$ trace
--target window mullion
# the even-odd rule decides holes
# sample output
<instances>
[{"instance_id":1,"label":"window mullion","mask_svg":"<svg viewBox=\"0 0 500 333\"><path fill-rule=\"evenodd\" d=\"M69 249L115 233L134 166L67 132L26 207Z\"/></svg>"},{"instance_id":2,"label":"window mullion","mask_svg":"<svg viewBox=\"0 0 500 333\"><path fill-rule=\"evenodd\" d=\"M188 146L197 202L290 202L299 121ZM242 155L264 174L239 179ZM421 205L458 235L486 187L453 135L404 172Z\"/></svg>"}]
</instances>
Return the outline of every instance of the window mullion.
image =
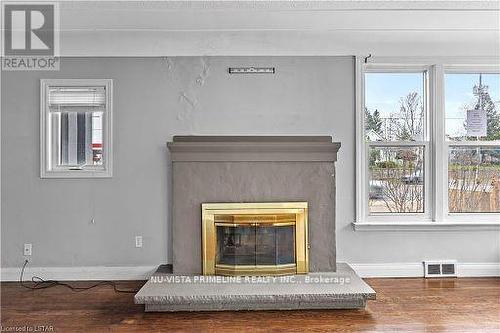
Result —
<instances>
[{"instance_id":1,"label":"window mullion","mask_svg":"<svg viewBox=\"0 0 500 333\"><path fill-rule=\"evenodd\" d=\"M497 141L448 141L445 145L452 147L459 147L463 146L463 147L467 146L476 147L496 147L500 146L500 141L496 140Z\"/></svg>"},{"instance_id":2,"label":"window mullion","mask_svg":"<svg viewBox=\"0 0 500 333\"><path fill-rule=\"evenodd\" d=\"M427 141L369 141L366 143L370 146L394 147L413 147L422 146L426 146L430 143Z\"/></svg>"},{"instance_id":3,"label":"window mullion","mask_svg":"<svg viewBox=\"0 0 500 333\"><path fill-rule=\"evenodd\" d=\"M444 70L441 64L433 66L430 83L431 103L430 107L431 131L432 154L431 171L433 183L433 210L432 217L434 221L443 221L447 213L448 201L447 193L448 183L448 171L447 156L448 152L445 143L445 121L444 108L445 104L444 95Z\"/></svg>"}]
</instances>

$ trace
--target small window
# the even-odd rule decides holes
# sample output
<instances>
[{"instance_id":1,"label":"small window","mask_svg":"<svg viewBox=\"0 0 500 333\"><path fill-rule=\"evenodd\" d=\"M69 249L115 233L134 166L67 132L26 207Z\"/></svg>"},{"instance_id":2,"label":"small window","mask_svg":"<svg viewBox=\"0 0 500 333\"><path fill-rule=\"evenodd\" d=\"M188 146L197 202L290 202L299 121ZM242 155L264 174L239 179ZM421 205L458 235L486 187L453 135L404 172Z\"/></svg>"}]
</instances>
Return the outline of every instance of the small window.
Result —
<instances>
[{"instance_id":1,"label":"small window","mask_svg":"<svg viewBox=\"0 0 500 333\"><path fill-rule=\"evenodd\" d=\"M499 107L500 95L500 73L459 73L453 72L445 74L445 118L446 124L445 139L447 143L448 155L448 209L450 213L500 213L500 111Z\"/></svg>"},{"instance_id":2,"label":"small window","mask_svg":"<svg viewBox=\"0 0 500 333\"><path fill-rule=\"evenodd\" d=\"M41 178L75 178L98 177L109 177L113 174L111 168L112 162L111 122L112 117L111 100L112 80L41 80Z\"/></svg>"},{"instance_id":3,"label":"small window","mask_svg":"<svg viewBox=\"0 0 500 333\"><path fill-rule=\"evenodd\" d=\"M427 173L426 162L428 151L426 113L426 71L410 72L367 71L364 77L364 137L366 144L366 148L368 199L367 213L371 216L382 215L421 214L426 212L425 202L426 196L425 192Z\"/></svg>"}]
</instances>

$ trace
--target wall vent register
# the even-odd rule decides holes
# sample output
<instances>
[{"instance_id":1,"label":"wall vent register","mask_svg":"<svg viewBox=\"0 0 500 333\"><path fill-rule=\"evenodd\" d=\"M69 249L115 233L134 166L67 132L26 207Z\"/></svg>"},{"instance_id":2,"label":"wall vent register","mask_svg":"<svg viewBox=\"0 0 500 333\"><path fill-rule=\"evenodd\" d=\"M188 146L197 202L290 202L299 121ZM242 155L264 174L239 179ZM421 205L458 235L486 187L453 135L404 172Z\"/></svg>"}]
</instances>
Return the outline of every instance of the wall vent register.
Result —
<instances>
[{"instance_id":1,"label":"wall vent register","mask_svg":"<svg viewBox=\"0 0 500 333\"><path fill-rule=\"evenodd\" d=\"M456 265L456 261L452 260L448 260L444 261L424 261L424 277L457 277Z\"/></svg>"}]
</instances>

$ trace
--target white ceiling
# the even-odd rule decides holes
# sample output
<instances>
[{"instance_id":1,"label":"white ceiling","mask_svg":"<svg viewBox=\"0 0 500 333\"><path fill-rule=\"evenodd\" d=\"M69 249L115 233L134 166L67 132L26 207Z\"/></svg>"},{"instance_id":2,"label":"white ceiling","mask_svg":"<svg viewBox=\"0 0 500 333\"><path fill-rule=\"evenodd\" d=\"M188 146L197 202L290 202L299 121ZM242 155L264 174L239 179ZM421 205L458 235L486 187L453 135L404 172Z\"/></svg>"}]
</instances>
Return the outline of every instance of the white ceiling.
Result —
<instances>
[{"instance_id":1,"label":"white ceiling","mask_svg":"<svg viewBox=\"0 0 500 333\"><path fill-rule=\"evenodd\" d=\"M430 56L500 56L500 1L339 1L112 1L94 1L60 2L61 54L72 56L141 56L176 55L351 55L356 54Z\"/></svg>"}]
</instances>

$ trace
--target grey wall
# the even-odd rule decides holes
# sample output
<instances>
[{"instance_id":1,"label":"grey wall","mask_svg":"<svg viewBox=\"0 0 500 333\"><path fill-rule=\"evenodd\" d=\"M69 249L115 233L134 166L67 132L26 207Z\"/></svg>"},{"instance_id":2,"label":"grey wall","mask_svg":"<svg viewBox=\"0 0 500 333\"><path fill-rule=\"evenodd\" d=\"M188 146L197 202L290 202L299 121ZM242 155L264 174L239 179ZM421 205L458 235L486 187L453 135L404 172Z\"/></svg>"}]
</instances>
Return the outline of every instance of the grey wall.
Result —
<instances>
[{"instance_id":1,"label":"grey wall","mask_svg":"<svg viewBox=\"0 0 500 333\"><path fill-rule=\"evenodd\" d=\"M2 72L2 166L2 198L1 253L2 267L21 266L23 243L33 243L32 266L88 266L111 265L121 266L152 265L171 261L169 222L169 164L165 142L178 134L219 135L329 135L342 143L337 164L337 260L355 263L396 262L415 262L428 258L446 257L465 262L500 262L500 246L497 232L353 232L350 223L354 220L355 176L354 70L353 59L349 57L284 57L278 58L234 57L194 58L124 58L64 59L59 72ZM39 82L40 78L114 78L114 177L110 179L39 179ZM239 65L276 66L277 75L227 75L227 67ZM145 245L140 250L134 247L134 235L143 235ZM96 224L89 223L94 217Z\"/></svg>"}]
</instances>

